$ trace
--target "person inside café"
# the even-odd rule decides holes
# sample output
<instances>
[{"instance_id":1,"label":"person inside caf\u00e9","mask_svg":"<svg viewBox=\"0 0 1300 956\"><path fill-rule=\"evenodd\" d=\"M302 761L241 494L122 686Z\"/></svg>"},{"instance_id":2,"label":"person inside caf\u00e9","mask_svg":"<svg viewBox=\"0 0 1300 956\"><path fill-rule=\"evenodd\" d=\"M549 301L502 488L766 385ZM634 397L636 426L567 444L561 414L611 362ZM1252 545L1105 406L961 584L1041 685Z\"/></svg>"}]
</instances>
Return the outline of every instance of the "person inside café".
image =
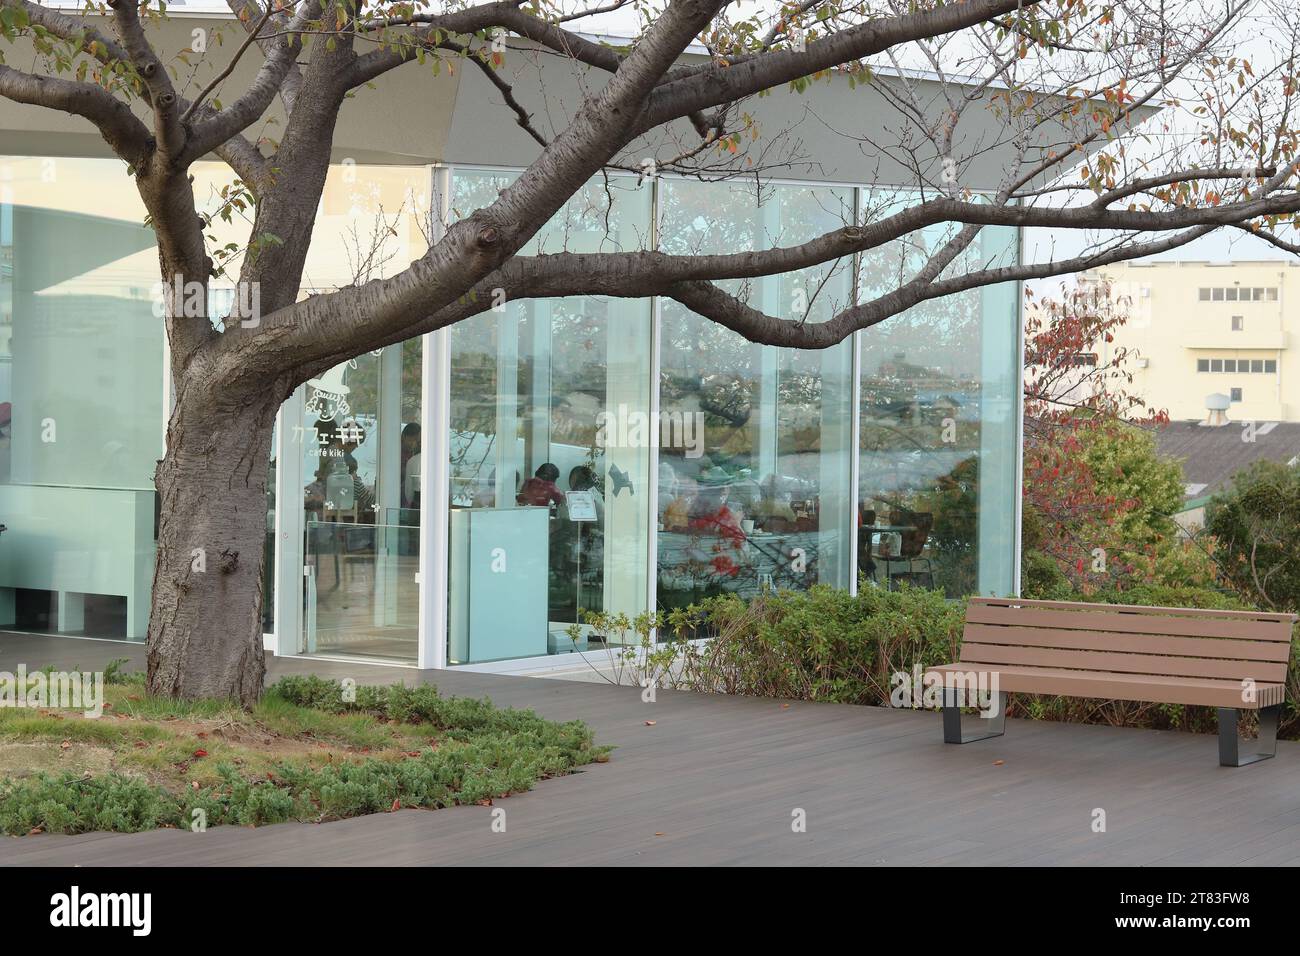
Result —
<instances>
[{"instance_id":1,"label":"person inside caf\u00e9","mask_svg":"<svg viewBox=\"0 0 1300 956\"><path fill-rule=\"evenodd\" d=\"M565 504L565 495L559 489L556 483L559 477L559 470L553 463L547 462L539 466L534 475L525 482L516 496L516 501L519 505L548 507L552 505L559 506Z\"/></svg>"},{"instance_id":2,"label":"person inside caf\u00e9","mask_svg":"<svg viewBox=\"0 0 1300 956\"><path fill-rule=\"evenodd\" d=\"M400 474L402 478L401 501L401 509L419 510L419 492L421 461L421 428L418 423L410 422L403 427L401 434L400 459Z\"/></svg>"}]
</instances>

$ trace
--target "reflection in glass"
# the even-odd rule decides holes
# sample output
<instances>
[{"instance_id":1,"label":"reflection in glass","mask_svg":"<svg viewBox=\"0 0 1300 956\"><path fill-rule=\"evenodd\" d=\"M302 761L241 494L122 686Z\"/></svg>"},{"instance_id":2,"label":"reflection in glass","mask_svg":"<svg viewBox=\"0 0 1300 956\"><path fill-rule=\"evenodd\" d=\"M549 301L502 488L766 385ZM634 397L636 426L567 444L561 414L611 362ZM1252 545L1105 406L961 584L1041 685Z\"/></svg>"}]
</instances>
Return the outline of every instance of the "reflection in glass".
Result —
<instances>
[{"instance_id":1,"label":"reflection in glass","mask_svg":"<svg viewBox=\"0 0 1300 956\"><path fill-rule=\"evenodd\" d=\"M1016 423L1017 289L1013 283L961 293L923 303L860 333L859 470L859 573L865 585L894 588L904 583L941 589L954 598L973 593L1011 594L1013 582ZM867 252L861 257L860 294L868 300L902 286L953 233L952 227L940 224ZM951 274L1011 263L1016 253L1015 229L985 226L973 244L948 267ZM902 209L909 197L899 194L864 193L864 208L875 217Z\"/></svg>"},{"instance_id":2,"label":"reflection in glass","mask_svg":"<svg viewBox=\"0 0 1300 956\"><path fill-rule=\"evenodd\" d=\"M751 597L767 587L803 589L817 582L848 587L853 530L849 490L852 403L851 342L817 352L759 346L669 300L663 300L660 396L662 439L660 443L657 593L661 608L683 606L708 595L729 592ZM665 252L682 255L740 252L801 243L852 222L853 191L828 187L727 185L665 180L660 189L661 242ZM852 274L848 259L784 275L719 284L767 314L819 323L850 304Z\"/></svg>"},{"instance_id":3,"label":"reflection in glass","mask_svg":"<svg viewBox=\"0 0 1300 956\"><path fill-rule=\"evenodd\" d=\"M645 427L650 385L650 308L648 300L580 297L510 302L451 328L449 660L460 663L585 650L595 638L585 626L576 644L567 632L584 610L635 615L645 611L649 519L647 486L652 435ZM633 177L612 177L586 186L526 247L525 253L643 248L649 234L649 187L638 188ZM511 178L500 174L457 169L453 182L452 210L468 212L492 200Z\"/></svg>"},{"instance_id":4,"label":"reflection in glass","mask_svg":"<svg viewBox=\"0 0 1300 956\"><path fill-rule=\"evenodd\" d=\"M143 226L144 212L132 189L112 190L102 196L98 183L122 176L122 165L111 160L0 157L0 519L8 528L0 541L0 626L142 640L146 636L157 520L151 477L162 452L163 325L153 306L153 289L158 280L153 234Z\"/></svg>"}]
</instances>

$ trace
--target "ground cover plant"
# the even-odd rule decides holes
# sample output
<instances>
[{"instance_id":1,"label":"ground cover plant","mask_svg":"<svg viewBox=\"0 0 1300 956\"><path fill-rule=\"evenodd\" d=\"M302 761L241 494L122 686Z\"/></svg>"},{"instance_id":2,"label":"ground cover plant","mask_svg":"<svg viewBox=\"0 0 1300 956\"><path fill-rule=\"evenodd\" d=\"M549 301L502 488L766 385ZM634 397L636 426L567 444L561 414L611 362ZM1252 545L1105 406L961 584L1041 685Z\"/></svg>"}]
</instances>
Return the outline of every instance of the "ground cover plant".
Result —
<instances>
[{"instance_id":1,"label":"ground cover plant","mask_svg":"<svg viewBox=\"0 0 1300 956\"><path fill-rule=\"evenodd\" d=\"M103 830L131 832L161 827L199 830L218 825L259 825L289 821L320 822L371 813L488 802L530 789L539 781L608 757L584 724L547 722L531 712L498 708L486 700L442 697L433 685L346 688L318 677L287 677L274 684L250 711L230 701L181 701L147 695L142 675L109 674L104 715L96 720L77 712L44 708L0 708L0 831L13 836Z\"/></svg>"}]
</instances>

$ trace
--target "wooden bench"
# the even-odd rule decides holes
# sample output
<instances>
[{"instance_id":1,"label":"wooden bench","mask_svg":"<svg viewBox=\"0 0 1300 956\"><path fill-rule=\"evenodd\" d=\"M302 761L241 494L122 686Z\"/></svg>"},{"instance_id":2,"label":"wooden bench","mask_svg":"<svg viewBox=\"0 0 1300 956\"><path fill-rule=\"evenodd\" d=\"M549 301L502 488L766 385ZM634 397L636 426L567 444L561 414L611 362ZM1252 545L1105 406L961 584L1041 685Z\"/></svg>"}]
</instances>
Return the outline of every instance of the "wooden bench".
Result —
<instances>
[{"instance_id":1,"label":"wooden bench","mask_svg":"<svg viewBox=\"0 0 1300 956\"><path fill-rule=\"evenodd\" d=\"M1275 756L1279 712L1284 700L1293 626L1298 616L1291 614L1169 608L974 597L969 601L959 662L926 669L926 683L942 682L944 740L948 743L966 743L1003 734L1007 692L1209 706L1218 710L1220 764L1237 767ZM987 716L991 729L978 733L963 733L961 718L962 692L970 693L972 675L984 677L987 691L997 690L996 713ZM1259 730L1254 753L1242 757L1238 726L1242 711L1258 710Z\"/></svg>"}]
</instances>

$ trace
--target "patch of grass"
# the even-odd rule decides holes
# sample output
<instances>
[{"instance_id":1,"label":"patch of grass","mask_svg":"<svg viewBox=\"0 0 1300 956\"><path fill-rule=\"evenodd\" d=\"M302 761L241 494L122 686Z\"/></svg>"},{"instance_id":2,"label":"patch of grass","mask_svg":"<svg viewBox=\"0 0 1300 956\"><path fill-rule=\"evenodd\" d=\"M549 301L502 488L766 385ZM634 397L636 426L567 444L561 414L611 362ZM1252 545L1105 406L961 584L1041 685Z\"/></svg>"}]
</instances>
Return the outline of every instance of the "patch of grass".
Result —
<instances>
[{"instance_id":1,"label":"patch of grass","mask_svg":"<svg viewBox=\"0 0 1300 956\"><path fill-rule=\"evenodd\" d=\"M434 687L356 687L356 700L344 700L339 684L313 677L287 677L269 689L258 706L247 712L221 701L177 702L148 696L141 683L119 673L107 687L105 716L97 721L67 712L0 709L0 830L13 836L37 832L136 831L160 827L191 827L200 816L207 825L255 825L292 820L320 821L407 807L434 808L485 801L530 789L537 781L604 758L609 748L595 747L590 730L582 722L557 723L543 720L530 711L500 710L486 700L443 698Z\"/></svg>"}]
</instances>

